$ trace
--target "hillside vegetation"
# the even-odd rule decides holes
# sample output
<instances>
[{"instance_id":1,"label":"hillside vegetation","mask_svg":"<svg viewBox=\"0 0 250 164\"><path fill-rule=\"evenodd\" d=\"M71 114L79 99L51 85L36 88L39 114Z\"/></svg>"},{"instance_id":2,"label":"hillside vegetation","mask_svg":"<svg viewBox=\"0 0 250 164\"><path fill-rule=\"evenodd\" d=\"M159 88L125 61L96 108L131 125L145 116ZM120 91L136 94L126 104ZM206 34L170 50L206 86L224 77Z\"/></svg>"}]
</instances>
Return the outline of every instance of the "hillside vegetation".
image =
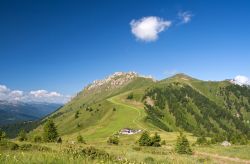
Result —
<instances>
[{"instance_id":1,"label":"hillside vegetation","mask_svg":"<svg viewBox=\"0 0 250 164\"><path fill-rule=\"evenodd\" d=\"M233 162L235 157L241 158L245 160L250 159L240 149L249 150L248 142L250 137L250 89L245 86L241 86L233 84L229 81L222 81L218 82L198 80L183 74L179 74L169 78L160 81L156 81L150 78L140 76L133 72L128 73L116 73L103 80L96 81L89 85L67 104L52 114L40 121L38 127L28 134L28 142L44 135L44 127L47 126L48 120L53 120L59 136L60 136L60 150L58 150L58 146L52 143L43 145L48 147L58 153L63 155L60 151L70 148L70 151L82 152L89 151L89 146L95 146L98 150L92 150L93 151L103 150L110 155L115 156L114 158L124 162L123 159L136 162L147 161L165 163L171 163L172 159L178 161L177 163L200 163L205 162L212 163L215 161L224 161L224 157L217 157L213 156L214 152L227 156L227 160ZM176 154L175 151L176 140L185 142L177 144L181 149L183 145L191 145L187 152L194 155L190 157ZM144 139L151 147L139 145L138 141L146 132L149 138ZM221 148L220 143L226 140L232 143L233 147L229 149ZM134 134L127 135L120 132L131 130ZM231 152L234 148L237 152L234 157ZM115 160L110 158L105 156L105 160ZM181 131L182 140L178 136ZM69 157L66 152L64 158ZM195 141L199 138L199 143ZM84 159L75 159L80 161Z\"/></svg>"}]
</instances>

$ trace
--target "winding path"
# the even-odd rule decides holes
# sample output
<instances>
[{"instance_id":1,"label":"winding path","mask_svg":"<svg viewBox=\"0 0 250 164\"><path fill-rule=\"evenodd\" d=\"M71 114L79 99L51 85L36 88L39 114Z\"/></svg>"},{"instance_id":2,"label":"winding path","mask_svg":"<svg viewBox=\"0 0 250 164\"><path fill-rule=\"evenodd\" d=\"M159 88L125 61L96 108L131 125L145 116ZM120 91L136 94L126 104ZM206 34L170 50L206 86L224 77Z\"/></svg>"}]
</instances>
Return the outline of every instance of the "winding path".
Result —
<instances>
[{"instance_id":1,"label":"winding path","mask_svg":"<svg viewBox=\"0 0 250 164\"><path fill-rule=\"evenodd\" d=\"M207 153L203 152L195 152L195 154L193 155L197 156L201 156L210 157L216 161L220 163L232 162L235 163L250 164L250 160L246 160L238 158L229 157L227 156L223 156L216 154Z\"/></svg>"},{"instance_id":2,"label":"winding path","mask_svg":"<svg viewBox=\"0 0 250 164\"><path fill-rule=\"evenodd\" d=\"M142 115L143 116L141 112L142 109L139 109L135 107L125 104L121 102L118 102L116 99L116 97L112 97L106 100L108 100L108 101L116 105L125 107L125 108L129 109L136 110L138 114L138 116L133 119L133 123L137 125L139 127L144 130L146 130L140 123L140 119L142 119Z\"/></svg>"}]
</instances>

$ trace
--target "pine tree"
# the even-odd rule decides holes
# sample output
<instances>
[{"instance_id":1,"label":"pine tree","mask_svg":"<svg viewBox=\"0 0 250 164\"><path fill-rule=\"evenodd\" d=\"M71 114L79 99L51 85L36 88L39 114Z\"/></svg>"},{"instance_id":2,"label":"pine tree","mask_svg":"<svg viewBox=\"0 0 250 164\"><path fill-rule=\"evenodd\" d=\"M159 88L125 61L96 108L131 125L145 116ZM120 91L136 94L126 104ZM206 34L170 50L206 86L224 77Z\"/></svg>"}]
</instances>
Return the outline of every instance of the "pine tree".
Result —
<instances>
[{"instance_id":1,"label":"pine tree","mask_svg":"<svg viewBox=\"0 0 250 164\"><path fill-rule=\"evenodd\" d=\"M148 132L146 131L144 132L143 132L139 140L138 141L140 146L151 146L151 139Z\"/></svg>"},{"instance_id":2,"label":"pine tree","mask_svg":"<svg viewBox=\"0 0 250 164\"><path fill-rule=\"evenodd\" d=\"M176 147L175 149L178 154L192 154L192 152L191 148L189 144L189 142L185 135L184 136L181 132L179 137L178 135L176 146Z\"/></svg>"},{"instance_id":3,"label":"pine tree","mask_svg":"<svg viewBox=\"0 0 250 164\"><path fill-rule=\"evenodd\" d=\"M59 135L58 135L56 127L54 123L51 119L49 119L44 126L44 131L43 138L44 136L44 141L49 142L55 142L57 139Z\"/></svg>"}]
</instances>

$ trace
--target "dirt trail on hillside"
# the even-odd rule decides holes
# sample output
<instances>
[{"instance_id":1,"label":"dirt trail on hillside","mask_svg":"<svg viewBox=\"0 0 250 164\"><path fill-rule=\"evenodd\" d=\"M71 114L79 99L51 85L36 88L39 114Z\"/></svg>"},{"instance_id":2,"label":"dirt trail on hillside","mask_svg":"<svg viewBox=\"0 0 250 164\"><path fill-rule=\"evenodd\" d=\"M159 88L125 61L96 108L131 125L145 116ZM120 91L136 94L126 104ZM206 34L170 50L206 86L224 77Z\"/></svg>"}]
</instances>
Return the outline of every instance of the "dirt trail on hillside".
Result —
<instances>
[{"instance_id":1,"label":"dirt trail on hillside","mask_svg":"<svg viewBox=\"0 0 250 164\"><path fill-rule=\"evenodd\" d=\"M116 102L115 97L113 97L106 100L108 100L108 101L114 104L118 105L134 110L136 110L138 114L137 117L132 120L133 123L137 125L137 126L141 128L141 130L146 130L145 127L144 127L141 125L139 120L141 119L142 115L140 109L137 108L123 103L119 101L117 101Z\"/></svg>"},{"instance_id":2,"label":"dirt trail on hillside","mask_svg":"<svg viewBox=\"0 0 250 164\"><path fill-rule=\"evenodd\" d=\"M250 164L250 160L245 160L243 159L230 157L218 155L219 154L214 154L202 152L195 152L195 154L193 155L197 156L201 156L210 157L220 164L226 164L230 162L231 163L249 164Z\"/></svg>"}]
</instances>

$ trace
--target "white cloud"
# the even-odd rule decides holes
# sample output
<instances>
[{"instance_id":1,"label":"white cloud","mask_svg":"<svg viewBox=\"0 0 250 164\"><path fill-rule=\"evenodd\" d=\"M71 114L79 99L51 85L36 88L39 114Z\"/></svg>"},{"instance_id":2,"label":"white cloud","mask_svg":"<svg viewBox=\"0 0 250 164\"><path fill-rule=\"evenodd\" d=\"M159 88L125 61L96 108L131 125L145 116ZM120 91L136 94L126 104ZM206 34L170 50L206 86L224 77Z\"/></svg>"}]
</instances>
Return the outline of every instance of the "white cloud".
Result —
<instances>
[{"instance_id":1,"label":"white cloud","mask_svg":"<svg viewBox=\"0 0 250 164\"><path fill-rule=\"evenodd\" d=\"M181 24L185 24L191 21L191 19L193 16L193 14L191 12L187 11L185 12L180 12L179 11L178 16L181 21Z\"/></svg>"},{"instance_id":2,"label":"white cloud","mask_svg":"<svg viewBox=\"0 0 250 164\"><path fill-rule=\"evenodd\" d=\"M134 34L137 39L148 42L157 40L158 38L159 33L164 31L166 29L171 26L172 22L167 20L164 20L161 18L153 16L149 16L151 17L144 17L138 20L132 20L130 23L131 28L131 32Z\"/></svg>"},{"instance_id":3,"label":"white cloud","mask_svg":"<svg viewBox=\"0 0 250 164\"><path fill-rule=\"evenodd\" d=\"M246 85L250 85L250 79L248 77L240 75L236 76L232 81L233 83L241 86Z\"/></svg>"},{"instance_id":4,"label":"white cloud","mask_svg":"<svg viewBox=\"0 0 250 164\"><path fill-rule=\"evenodd\" d=\"M30 91L29 95L29 99L33 101L42 102L63 102L63 103L68 101L70 98L70 96L65 96L57 92L49 92L45 90L37 90L35 91Z\"/></svg>"},{"instance_id":5,"label":"white cloud","mask_svg":"<svg viewBox=\"0 0 250 164\"><path fill-rule=\"evenodd\" d=\"M5 93L9 91L9 89L4 85L0 85L0 93Z\"/></svg>"},{"instance_id":6,"label":"white cloud","mask_svg":"<svg viewBox=\"0 0 250 164\"><path fill-rule=\"evenodd\" d=\"M32 102L38 102L57 103L64 103L68 102L71 98L71 96L65 95L63 95L57 92L50 92L46 90L40 89L42 90L35 90L28 92L24 92L20 90L12 90L8 88L4 85L0 85L0 100L13 101Z\"/></svg>"},{"instance_id":7,"label":"white cloud","mask_svg":"<svg viewBox=\"0 0 250 164\"><path fill-rule=\"evenodd\" d=\"M9 93L9 98L15 100L19 101L22 100L22 99L24 95L23 91L18 90L14 90Z\"/></svg>"},{"instance_id":8,"label":"white cloud","mask_svg":"<svg viewBox=\"0 0 250 164\"><path fill-rule=\"evenodd\" d=\"M63 96L59 93L55 92L49 92L45 90L39 90L35 91L30 91L30 95L31 95L38 98L41 97L59 97Z\"/></svg>"}]
</instances>

